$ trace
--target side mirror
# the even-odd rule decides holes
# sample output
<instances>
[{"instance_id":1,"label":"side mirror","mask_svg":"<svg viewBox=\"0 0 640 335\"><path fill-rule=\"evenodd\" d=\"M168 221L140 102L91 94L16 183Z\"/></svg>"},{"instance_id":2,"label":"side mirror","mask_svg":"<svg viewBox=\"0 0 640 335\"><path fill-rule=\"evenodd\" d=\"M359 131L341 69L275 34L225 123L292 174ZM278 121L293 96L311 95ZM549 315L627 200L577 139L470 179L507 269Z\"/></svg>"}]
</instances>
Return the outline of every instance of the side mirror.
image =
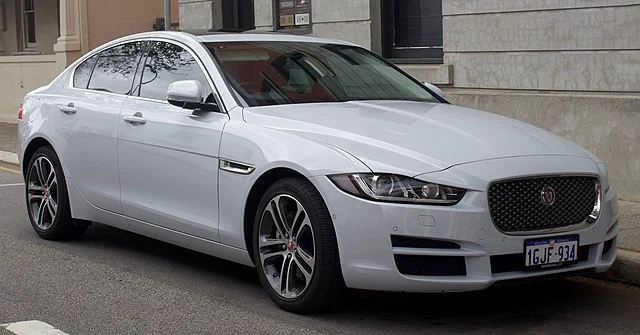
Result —
<instances>
[{"instance_id":1,"label":"side mirror","mask_svg":"<svg viewBox=\"0 0 640 335\"><path fill-rule=\"evenodd\" d=\"M424 82L423 85L425 86L440 97L440 98L445 99L446 94L440 89L436 86L430 83Z\"/></svg>"},{"instance_id":2,"label":"side mirror","mask_svg":"<svg viewBox=\"0 0 640 335\"><path fill-rule=\"evenodd\" d=\"M219 107L214 103L208 103L204 102L202 97L203 91L201 83L196 80L185 80L173 82L168 86L166 97L168 102L173 105L186 109L205 111L220 111Z\"/></svg>"}]
</instances>

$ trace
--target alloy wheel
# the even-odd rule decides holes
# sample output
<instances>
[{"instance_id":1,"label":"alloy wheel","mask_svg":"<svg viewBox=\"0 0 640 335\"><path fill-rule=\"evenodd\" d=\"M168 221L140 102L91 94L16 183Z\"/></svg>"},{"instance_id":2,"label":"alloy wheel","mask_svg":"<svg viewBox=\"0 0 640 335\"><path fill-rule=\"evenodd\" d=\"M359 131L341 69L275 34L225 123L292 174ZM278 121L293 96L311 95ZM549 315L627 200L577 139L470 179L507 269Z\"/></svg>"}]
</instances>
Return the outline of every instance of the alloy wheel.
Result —
<instances>
[{"instance_id":1,"label":"alloy wheel","mask_svg":"<svg viewBox=\"0 0 640 335\"><path fill-rule=\"evenodd\" d=\"M260 266L272 289L285 299L294 299L301 295L309 287L314 271L316 250L314 237L310 219L305 209L300 202L290 195L282 194L274 197L268 202L260 221L258 240Z\"/></svg>"},{"instance_id":2,"label":"alloy wheel","mask_svg":"<svg viewBox=\"0 0 640 335\"><path fill-rule=\"evenodd\" d=\"M37 227L42 230L47 230L54 224L58 210L58 202L59 198L57 177L52 163L47 157L41 156L34 161L29 171L27 191L28 209Z\"/></svg>"}]
</instances>

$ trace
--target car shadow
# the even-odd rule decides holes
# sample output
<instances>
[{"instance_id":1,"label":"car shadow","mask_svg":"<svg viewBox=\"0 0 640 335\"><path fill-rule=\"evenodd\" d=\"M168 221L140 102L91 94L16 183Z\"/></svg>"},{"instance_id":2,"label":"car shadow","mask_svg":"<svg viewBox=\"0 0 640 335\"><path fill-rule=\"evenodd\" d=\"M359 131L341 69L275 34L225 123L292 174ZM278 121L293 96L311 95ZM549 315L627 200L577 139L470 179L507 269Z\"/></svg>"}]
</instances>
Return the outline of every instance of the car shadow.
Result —
<instances>
[{"instance_id":1,"label":"car shadow","mask_svg":"<svg viewBox=\"0 0 640 335\"><path fill-rule=\"evenodd\" d=\"M555 279L545 281L507 286L493 287L484 291L457 293L422 294L366 292L350 290L338 307L326 313L308 316L292 315L293 320L325 323L327 327L341 329L345 324L356 331L375 327L379 332L389 326L389 331L398 330L398 325L407 330L453 331L491 333L492 326L499 333L496 325L515 327L523 332L540 330L541 325L548 325L560 333L573 332L562 325L579 316L589 313L602 316L609 313L606 302L616 298L607 296L607 291L599 288L595 281L587 279ZM233 292L248 292L244 306L257 309L275 315L284 313L267 300L254 269L129 232L103 225L94 223L83 238L69 242L74 246L100 254L126 255L127 258L139 258L140 263L169 267L176 272L184 273L184 278L193 278L194 274L200 275L204 286L224 280L222 287ZM186 289L190 289L189 280L177 281Z\"/></svg>"},{"instance_id":2,"label":"car shadow","mask_svg":"<svg viewBox=\"0 0 640 335\"><path fill-rule=\"evenodd\" d=\"M82 238L66 242L69 244L93 250L95 254L106 250L108 255L116 252L127 255L131 259L137 259L138 263L142 263L153 266L154 264L173 268L179 271L190 271L203 274L214 274L218 277L222 276L235 281L258 287L260 286L255 269L229 261L141 235L98 223L93 223Z\"/></svg>"}]
</instances>

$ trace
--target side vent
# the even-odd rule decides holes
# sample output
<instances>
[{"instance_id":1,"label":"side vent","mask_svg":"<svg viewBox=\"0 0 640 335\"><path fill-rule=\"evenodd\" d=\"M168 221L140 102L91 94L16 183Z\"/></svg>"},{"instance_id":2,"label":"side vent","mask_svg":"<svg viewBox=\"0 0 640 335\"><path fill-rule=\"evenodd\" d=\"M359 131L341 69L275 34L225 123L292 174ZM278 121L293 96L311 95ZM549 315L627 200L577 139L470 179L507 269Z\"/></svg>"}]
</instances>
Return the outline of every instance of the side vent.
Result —
<instances>
[{"instance_id":1,"label":"side vent","mask_svg":"<svg viewBox=\"0 0 640 335\"><path fill-rule=\"evenodd\" d=\"M222 170L234 173L247 175L252 173L256 169L253 165L222 159L220 159L219 164L219 168Z\"/></svg>"},{"instance_id":2,"label":"side vent","mask_svg":"<svg viewBox=\"0 0 640 335\"><path fill-rule=\"evenodd\" d=\"M391 235L391 241L393 247L418 248L446 249L459 249L462 247L456 243L448 241L437 240L424 238L419 238L403 236L395 235Z\"/></svg>"}]
</instances>

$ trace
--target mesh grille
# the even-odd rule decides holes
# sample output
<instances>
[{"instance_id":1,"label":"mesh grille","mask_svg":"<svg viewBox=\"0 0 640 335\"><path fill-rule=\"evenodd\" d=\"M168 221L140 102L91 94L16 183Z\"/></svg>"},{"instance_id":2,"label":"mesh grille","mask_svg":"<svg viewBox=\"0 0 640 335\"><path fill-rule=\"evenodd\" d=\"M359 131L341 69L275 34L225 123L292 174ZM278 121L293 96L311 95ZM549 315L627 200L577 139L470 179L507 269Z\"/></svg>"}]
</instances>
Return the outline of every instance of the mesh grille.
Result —
<instances>
[{"instance_id":1,"label":"mesh grille","mask_svg":"<svg viewBox=\"0 0 640 335\"><path fill-rule=\"evenodd\" d=\"M488 192L490 213L493 221L497 228L504 232L522 232L564 227L584 222L592 211L597 200L596 184L598 179L592 177L574 176L576 177L551 177L514 180L501 182L491 185ZM554 190L555 198L552 205L544 204L542 190L550 188Z\"/></svg>"}]
</instances>

